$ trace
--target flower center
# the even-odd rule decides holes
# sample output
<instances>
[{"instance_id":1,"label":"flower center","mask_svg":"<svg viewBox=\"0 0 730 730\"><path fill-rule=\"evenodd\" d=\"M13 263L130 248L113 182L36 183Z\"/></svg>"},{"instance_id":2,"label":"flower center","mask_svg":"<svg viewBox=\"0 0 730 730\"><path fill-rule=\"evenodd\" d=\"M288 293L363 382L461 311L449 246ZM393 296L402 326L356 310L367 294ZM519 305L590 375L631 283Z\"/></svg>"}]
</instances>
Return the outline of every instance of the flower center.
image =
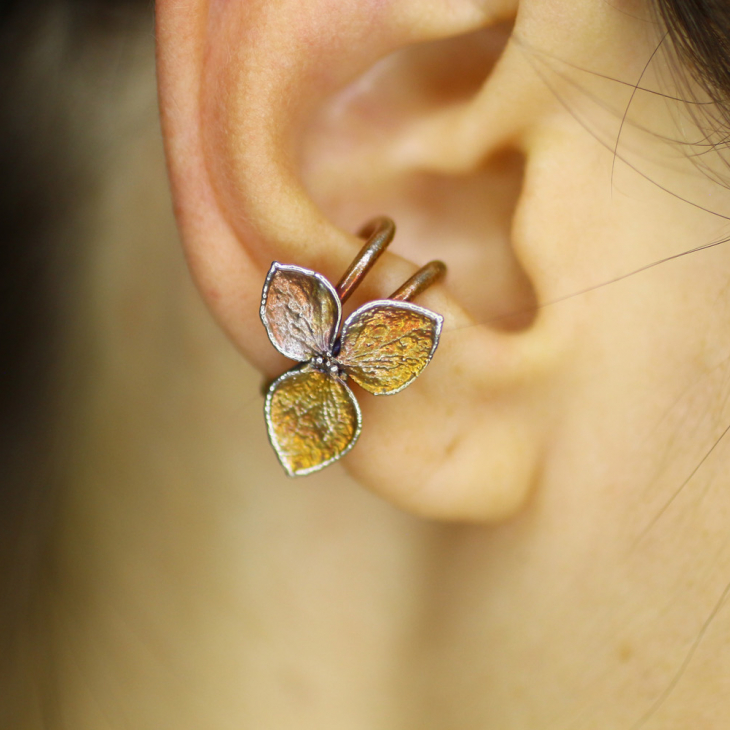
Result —
<instances>
[{"instance_id":1,"label":"flower center","mask_svg":"<svg viewBox=\"0 0 730 730\"><path fill-rule=\"evenodd\" d=\"M340 367L339 363L333 358L326 356L316 356L309 362L313 369L325 373L343 380L347 378L346 373Z\"/></svg>"}]
</instances>

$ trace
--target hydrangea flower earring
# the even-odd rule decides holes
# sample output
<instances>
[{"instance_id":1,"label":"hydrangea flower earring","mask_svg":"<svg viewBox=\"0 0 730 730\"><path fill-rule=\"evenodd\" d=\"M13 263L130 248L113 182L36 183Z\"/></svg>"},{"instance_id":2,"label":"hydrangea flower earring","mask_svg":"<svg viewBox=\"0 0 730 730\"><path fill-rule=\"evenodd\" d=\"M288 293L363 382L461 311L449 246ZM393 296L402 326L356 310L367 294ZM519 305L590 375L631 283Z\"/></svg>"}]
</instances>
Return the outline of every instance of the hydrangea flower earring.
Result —
<instances>
[{"instance_id":1,"label":"hydrangea flower earring","mask_svg":"<svg viewBox=\"0 0 730 730\"><path fill-rule=\"evenodd\" d=\"M354 446L362 428L362 415L356 398L346 381L350 379L374 395L390 395L404 389L423 371L437 348L443 322L442 316L408 301L444 276L447 267L441 262L432 260L387 299L372 301L354 311L340 328L342 306L394 237L395 227L391 219L378 218L368 224L360 234L369 239L335 288L321 273L290 264L273 263L264 282L260 315L273 346L284 355L300 363L271 383L266 395L265 416L270 441L283 467L291 477L310 474L338 460Z\"/></svg>"}]
</instances>

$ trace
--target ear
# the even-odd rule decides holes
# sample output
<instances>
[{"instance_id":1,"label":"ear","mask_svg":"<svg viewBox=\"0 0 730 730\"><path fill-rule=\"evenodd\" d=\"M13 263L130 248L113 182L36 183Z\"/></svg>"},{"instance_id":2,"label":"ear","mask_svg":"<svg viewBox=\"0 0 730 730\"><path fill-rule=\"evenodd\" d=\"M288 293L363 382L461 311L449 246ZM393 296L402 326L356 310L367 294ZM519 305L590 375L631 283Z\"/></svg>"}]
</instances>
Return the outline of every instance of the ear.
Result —
<instances>
[{"instance_id":1,"label":"ear","mask_svg":"<svg viewBox=\"0 0 730 730\"><path fill-rule=\"evenodd\" d=\"M262 283L273 260L312 268L336 282L363 243L350 232L379 212L394 217L401 228L390 253L386 253L361 288L365 299L387 296L429 258L438 257L450 266L446 281L417 300L446 318L440 348L424 374L403 393L388 399L358 393L364 416L363 435L343 463L359 481L398 505L419 514L443 519L496 520L513 514L525 500L539 465L548 424L532 400L557 369L570 327L560 312L534 318L535 291L542 287L537 261L511 241L511 219L521 191L525 107L500 91L485 96L488 78L510 36L513 3L486 5L476 0L356 0L158 0L159 83L164 134L177 217L191 270L210 309L238 347L269 379L291 366L272 348L258 317ZM524 62L516 62L515 79L528 76Z\"/></svg>"}]
</instances>

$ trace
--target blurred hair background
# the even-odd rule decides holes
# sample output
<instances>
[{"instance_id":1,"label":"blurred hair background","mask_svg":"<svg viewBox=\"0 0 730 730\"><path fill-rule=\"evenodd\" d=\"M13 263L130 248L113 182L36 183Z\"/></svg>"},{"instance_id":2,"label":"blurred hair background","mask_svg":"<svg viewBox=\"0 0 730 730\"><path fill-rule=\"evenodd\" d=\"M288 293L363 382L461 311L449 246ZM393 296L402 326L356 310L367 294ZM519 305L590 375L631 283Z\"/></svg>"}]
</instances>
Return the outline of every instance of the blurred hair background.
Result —
<instances>
[{"instance_id":1,"label":"blurred hair background","mask_svg":"<svg viewBox=\"0 0 730 730\"><path fill-rule=\"evenodd\" d=\"M0 271L0 727L19 727L13 719L21 697L28 697L27 684L33 659L25 649L29 635L40 648L44 622L37 614L35 595L42 585L43 549L51 533L55 497L63 479L64 423L60 422L76 395L65 376L64 367L75 368L73 382L83 382L86 357L65 362L67 352L89 344L82 342L84 328L75 320L92 304L84 298L85 244L98 234L98 206L111 165L140 130L155 121L153 7L149 0L4 0L0 6L0 244L3 253Z\"/></svg>"}]
</instances>

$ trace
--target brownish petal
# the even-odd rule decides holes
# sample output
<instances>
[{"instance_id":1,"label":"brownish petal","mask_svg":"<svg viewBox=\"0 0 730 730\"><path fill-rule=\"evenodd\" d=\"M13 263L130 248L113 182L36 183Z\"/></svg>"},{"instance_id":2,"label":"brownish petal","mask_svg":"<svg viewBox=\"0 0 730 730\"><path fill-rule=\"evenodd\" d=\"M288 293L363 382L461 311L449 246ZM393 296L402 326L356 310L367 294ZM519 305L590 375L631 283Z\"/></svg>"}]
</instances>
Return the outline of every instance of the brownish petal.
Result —
<instances>
[{"instance_id":1,"label":"brownish petal","mask_svg":"<svg viewBox=\"0 0 730 730\"><path fill-rule=\"evenodd\" d=\"M328 354L331 343L339 325L341 313L341 304L333 286L321 274L301 267L274 262L267 276L263 289L260 315L272 343L281 353L294 360L306 361L317 355Z\"/></svg>"}]
</instances>

